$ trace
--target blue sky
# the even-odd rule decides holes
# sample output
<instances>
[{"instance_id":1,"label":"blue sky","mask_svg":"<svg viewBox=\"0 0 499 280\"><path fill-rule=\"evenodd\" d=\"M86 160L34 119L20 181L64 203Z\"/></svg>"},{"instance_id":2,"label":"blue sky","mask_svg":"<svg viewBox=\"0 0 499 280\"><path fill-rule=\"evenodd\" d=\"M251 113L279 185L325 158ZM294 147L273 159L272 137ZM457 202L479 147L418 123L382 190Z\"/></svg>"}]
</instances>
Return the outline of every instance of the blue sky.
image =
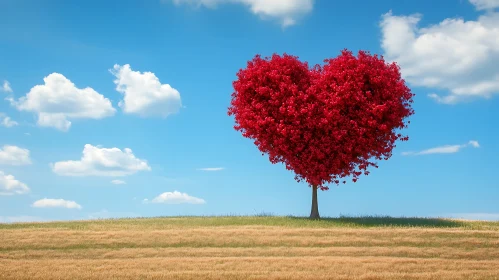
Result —
<instances>
[{"instance_id":1,"label":"blue sky","mask_svg":"<svg viewBox=\"0 0 499 280\"><path fill-rule=\"evenodd\" d=\"M397 145L391 158L356 183L351 182L318 194L321 216L356 215L432 216L499 220L499 190L494 167L499 150L499 134L495 120L499 120L499 41L499 4L497 0L396 1L254 0L43 1L6 0L0 3L0 113L0 222L141 216L251 214L309 215L312 191L304 183L295 183L293 174L279 164L273 165L257 149L252 142L233 129L234 120L226 115L235 74L256 54L288 53L314 64L338 55L342 49L363 50L384 55L387 60L399 62L404 77L415 94L414 115L407 133L411 139Z\"/></svg>"}]
</instances>

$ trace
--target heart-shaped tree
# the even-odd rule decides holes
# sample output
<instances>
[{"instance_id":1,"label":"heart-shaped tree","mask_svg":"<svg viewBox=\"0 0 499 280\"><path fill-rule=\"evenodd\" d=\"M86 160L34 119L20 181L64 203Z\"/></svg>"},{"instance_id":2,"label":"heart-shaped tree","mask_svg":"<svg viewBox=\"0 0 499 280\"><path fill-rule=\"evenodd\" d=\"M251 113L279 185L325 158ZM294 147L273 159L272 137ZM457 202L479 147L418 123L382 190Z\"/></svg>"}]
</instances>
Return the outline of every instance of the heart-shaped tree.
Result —
<instances>
[{"instance_id":1,"label":"heart-shaped tree","mask_svg":"<svg viewBox=\"0 0 499 280\"><path fill-rule=\"evenodd\" d=\"M283 162L288 170L293 170L297 181L305 180L312 188L312 205L310 218L319 219L317 189L328 190L327 183L339 184L346 177L350 176L355 183L361 174L369 175L368 166L378 167L374 160L389 159L396 140L407 141L409 137L399 134L396 129L406 128L409 122L404 120L415 112L411 107L413 95L401 77L399 68L395 63L387 64L382 57L360 50L356 58L351 51L343 50L338 57L325 60L323 66L317 65L310 69L306 62L299 61L298 57L285 54L281 56L275 54L270 58L262 59L258 54L248 63L246 69L241 69L237 74L238 79L233 82L234 91L228 113L235 117L235 129L241 132L244 137L252 139L262 154L267 153L272 164Z\"/></svg>"}]
</instances>

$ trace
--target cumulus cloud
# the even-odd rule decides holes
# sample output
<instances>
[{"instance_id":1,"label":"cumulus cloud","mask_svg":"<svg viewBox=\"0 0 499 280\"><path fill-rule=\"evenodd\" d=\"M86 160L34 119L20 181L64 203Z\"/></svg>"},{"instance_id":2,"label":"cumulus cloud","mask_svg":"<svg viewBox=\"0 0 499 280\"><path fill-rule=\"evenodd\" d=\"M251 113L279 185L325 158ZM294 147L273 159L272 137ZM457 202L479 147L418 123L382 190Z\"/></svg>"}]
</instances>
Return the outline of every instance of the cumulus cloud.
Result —
<instances>
[{"instance_id":1,"label":"cumulus cloud","mask_svg":"<svg viewBox=\"0 0 499 280\"><path fill-rule=\"evenodd\" d=\"M31 164L30 153L31 152L27 149L21 148L16 146L8 145L4 145L0 150L0 164L3 165L11 165L16 166L27 165Z\"/></svg>"},{"instance_id":2,"label":"cumulus cloud","mask_svg":"<svg viewBox=\"0 0 499 280\"><path fill-rule=\"evenodd\" d=\"M128 63L122 66L116 65L109 71L117 78L113 81L116 85L116 90L124 95L123 99L119 104L125 113L134 114L144 117L149 117L154 116L165 117L178 112L181 107L181 100L179 92L168 84L162 84L153 72L145 72L133 71Z\"/></svg>"},{"instance_id":3,"label":"cumulus cloud","mask_svg":"<svg viewBox=\"0 0 499 280\"><path fill-rule=\"evenodd\" d=\"M472 140L470 141L469 141L468 145L470 145L475 148L479 148L480 146L478 142L479 141Z\"/></svg>"},{"instance_id":4,"label":"cumulus cloud","mask_svg":"<svg viewBox=\"0 0 499 280\"><path fill-rule=\"evenodd\" d=\"M6 80L4 80L2 87L0 89L1 91L11 93L12 91L12 89L9 82Z\"/></svg>"},{"instance_id":5,"label":"cumulus cloud","mask_svg":"<svg viewBox=\"0 0 499 280\"><path fill-rule=\"evenodd\" d=\"M499 8L499 0L470 0L470 3L474 5L475 6L477 10L491 10L497 8Z\"/></svg>"},{"instance_id":6,"label":"cumulus cloud","mask_svg":"<svg viewBox=\"0 0 499 280\"><path fill-rule=\"evenodd\" d=\"M52 165L52 169L56 174L64 176L114 176L114 177L130 175L140 171L149 171L151 169L146 160L137 158L129 148L125 148L123 151L118 148L104 148L97 146L86 144L83 150L81 159L77 161L73 160L56 162L56 163Z\"/></svg>"},{"instance_id":7,"label":"cumulus cloud","mask_svg":"<svg viewBox=\"0 0 499 280\"><path fill-rule=\"evenodd\" d=\"M126 183L126 182L122 180L112 180L111 183L117 185L127 184Z\"/></svg>"},{"instance_id":8,"label":"cumulus cloud","mask_svg":"<svg viewBox=\"0 0 499 280\"><path fill-rule=\"evenodd\" d=\"M499 93L499 39L499 13L492 12L479 16L477 20L465 21L461 18L447 18L436 24L423 27L417 26L423 16L419 14L405 15L393 15L391 11L382 16L380 25L382 34L382 47L387 61L396 61L400 66L403 77L412 85L438 89L446 92L443 97L431 92L428 96L440 103L451 104L478 98L489 98L493 95ZM497 1L475 0L477 9L483 9L487 7L497 7Z\"/></svg>"},{"instance_id":9,"label":"cumulus cloud","mask_svg":"<svg viewBox=\"0 0 499 280\"><path fill-rule=\"evenodd\" d=\"M77 209L82 209L81 205L80 205L74 201L72 201L61 199L51 199L46 198L39 200L35 201L32 205L32 207L39 208L58 208Z\"/></svg>"},{"instance_id":10,"label":"cumulus cloud","mask_svg":"<svg viewBox=\"0 0 499 280\"><path fill-rule=\"evenodd\" d=\"M71 120L76 119L100 119L114 115L116 110L108 99L91 88L87 87L82 89L78 88L71 81L61 74L57 73L52 73L44 78L44 84L34 86L26 96L22 97L18 100L10 99L11 104L21 111L26 111L38 114L38 118L37 125L44 127L51 127L63 131L68 131L71 125Z\"/></svg>"},{"instance_id":11,"label":"cumulus cloud","mask_svg":"<svg viewBox=\"0 0 499 280\"><path fill-rule=\"evenodd\" d=\"M16 178L12 175L7 175L2 171L0 171L0 196L4 195L8 195L23 194L28 193L30 190L28 186L24 183L20 182L21 181L14 179Z\"/></svg>"},{"instance_id":12,"label":"cumulus cloud","mask_svg":"<svg viewBox=\"0 0 499 280\"><path fill-rule=\"evenodd\" d=\"M3 113L0 113L0 125L8 128L19 125L18 124L18 122L14 121L9 117Z\"/></svg>"},{"instance_id":13,"label":"cumulus cloud","mask_svg":"<svg viewBox=\"0 0 499 280\"><path fill-rule=\"evenodd\" d=\"M203 199L191 196L186 193L182 193L178 191L173 191L175 192L165 192L156 197L150 201L148 199L144 199L143 203L153 203L174 204L203 204L207 203Z\"/></svg>"},{"instance_id":14,"label":"cumulus cloud","mask_svg":"<svg viewBox=\"0 0 499 280\"><path fill-rule=\"evenodd\" d=\"M479 141L472 140L467 143L468 144L456 145L446 145L432 148L417 152L402 152L402 155L406 156L413 155L419 155L438 154L450 154L459 152L462 149L470 146L474 148L479 148L480 146L478 142Z\"/></svg>"},{"instance_id":15,"label":"cumulus cloud","mask_svg":"<svg viewBox=\"0 0 499 280\"><path fill-rule=\"evenodd\" d=\"M172 0L177 5L183 4L185 3L198 6L204 6L210 8L214 8L220 4L242 4L248 7L252 13L261 17L262 18L273 18L278 20L283 27L290 26L296 24L297 20L312 11L314 3L314 0L271 0L273 1L265 0Z\"/></svg>"},{"instance_id":16,"label":"cumulus cloud","mask_svg":"<svg viewBox=\"0 0 499 280\"><path fill-rule=\"evenodd\" d=\"M197 170L204 171L220 171L226 169L223 167L209 167L207 168L200 168Z\"/></svg>"}]
</instances>

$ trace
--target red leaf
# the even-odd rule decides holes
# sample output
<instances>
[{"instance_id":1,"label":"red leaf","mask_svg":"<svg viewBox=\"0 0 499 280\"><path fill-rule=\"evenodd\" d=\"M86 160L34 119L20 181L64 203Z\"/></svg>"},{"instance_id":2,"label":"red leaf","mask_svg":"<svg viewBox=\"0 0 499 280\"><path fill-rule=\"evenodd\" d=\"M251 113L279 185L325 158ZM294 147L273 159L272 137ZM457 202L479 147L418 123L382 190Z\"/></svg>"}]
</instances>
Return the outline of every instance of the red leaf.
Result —
<instances>
[{"instance_id":1,"label":"red leaf","mask_svg":"<svg viewBox=\"0 0 499 280\"><path fill-rule=\"evenodd\" d=\"M369 166L377 167L374 159L387 159L391 156L396 140L407 141L408 137L402 135L397 131L407 127L406 119L414 113L410 105L414 96L401 78L399 67L394 63L388 64L380 57L360 50L356 58L349 50L343 50L338 57L325 60L324 66L316 65L310 69L306 62L301 62L297 57L285 54L281 56L276 54L264 59L257 55L242 69L237 74L238 79L233 82L234 91L228 113L235 118L235 129L241 132L243 136L255 140L255 144L262 153L266 153L272 163L283 162L288 170L293 170L297 181L303 180L324 190L328 183L339 184L341 178L352 176L354 183L362 173L369 174L367 170Z\"/></svg>"}]
</instances>

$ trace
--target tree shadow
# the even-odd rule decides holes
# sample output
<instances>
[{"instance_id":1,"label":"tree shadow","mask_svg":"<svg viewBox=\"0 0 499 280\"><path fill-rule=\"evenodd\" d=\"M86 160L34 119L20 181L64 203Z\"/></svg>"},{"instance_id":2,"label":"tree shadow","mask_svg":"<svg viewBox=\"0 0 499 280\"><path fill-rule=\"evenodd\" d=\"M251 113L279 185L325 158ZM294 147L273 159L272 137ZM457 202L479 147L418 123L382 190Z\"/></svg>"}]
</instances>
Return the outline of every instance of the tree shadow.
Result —
<instances>
[{"instance_id":1,"label":"tree shadow","mask_svg":"<svg viewBox=\"0 0 499 280\"><path fill-rule=\"evenodd\" d=\"M409 217L372 216L351 217L345 216L341 216L339 217L328 217L320 218L319 222L333 223L344 226L374 227L420 227L443 228L449 228L462 227L470 224L467 222L442 218L431 218ZM294 219L314 221L307 217L301 217L289 216L289 218Z\"/></svg>"}]
</instances>

